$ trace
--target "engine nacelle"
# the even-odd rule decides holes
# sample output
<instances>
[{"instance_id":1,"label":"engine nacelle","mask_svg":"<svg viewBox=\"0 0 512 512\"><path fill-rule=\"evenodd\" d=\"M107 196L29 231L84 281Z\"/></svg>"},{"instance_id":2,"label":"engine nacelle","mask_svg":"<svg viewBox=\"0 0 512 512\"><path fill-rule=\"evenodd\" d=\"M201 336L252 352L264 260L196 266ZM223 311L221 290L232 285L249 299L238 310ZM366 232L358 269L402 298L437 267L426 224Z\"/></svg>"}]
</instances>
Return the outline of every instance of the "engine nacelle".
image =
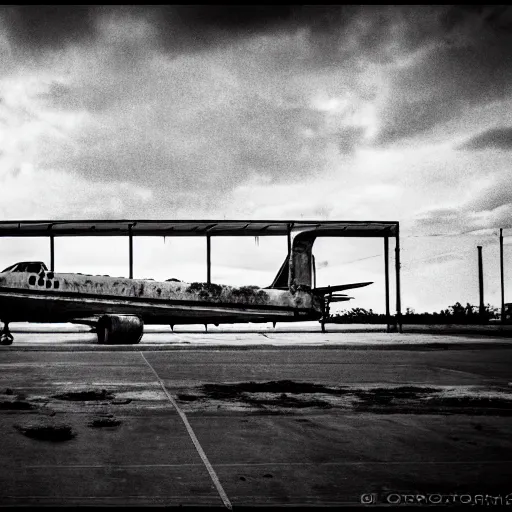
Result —
<instances>
[{"instance_id":1,"label":"engine nacelle","mask_svg":"<svg viewBox=\"0 0 512 512\"><path fill-rule=\"evenodd\" d=\"M139 342L143 334L143 320L134 315L103 315L98 322L97 329L98 343L103 344L135 344Z\"/></svg>"}]
</instances>

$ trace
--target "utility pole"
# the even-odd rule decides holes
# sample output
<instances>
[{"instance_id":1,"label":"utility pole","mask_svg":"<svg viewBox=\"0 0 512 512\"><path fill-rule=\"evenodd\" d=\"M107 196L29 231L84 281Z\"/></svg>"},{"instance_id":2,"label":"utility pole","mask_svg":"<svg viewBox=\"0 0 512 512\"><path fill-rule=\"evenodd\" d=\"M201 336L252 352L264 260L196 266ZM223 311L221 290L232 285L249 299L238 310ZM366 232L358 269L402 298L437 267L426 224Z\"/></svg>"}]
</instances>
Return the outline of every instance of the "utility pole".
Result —
<instances>
[{"instance_id":1,"label":"utility pole","mask_svg":"<svg viewBox=\"0 0 512 512\"><path fill-rule=\"evenodd\" d=\"M55 257L54 252L55 254L54 245L54 236L52 235L50 235L50 269L53 273L55 270Z\"/></svg>"},{"instance_id":2,"label":"utility pole","mask_svg":"<svg viewBox=\"0 0 512 512\"><path fill-rule=\"evenodd\" d=\"M206 238L207 246L207 284L211 284L211 236L207 234Z\"/></svg>"},{"instance_id":3,"label":"utility pole","mask_svg":"<svg viewBox=\"0 0 512 512\"><path fill-rule=\"evenodd\" d=\"M482 246L477 246L478 252L478 257L479 279L479 299L480 297L479 312L480 320L483 321L485 313L484 299L483 280L483 273L482 250Z\"/></svg>"},{"instance_id":4,"label":"utility pole","mask_svg":"<svg viewBox=\"0 0 512 512\"><path fill-rule=\"evenodd\" d=\"M389 293L389 239L386 235L384 238L384 253L385 275L385 295L386 317L386 322L387 326L386 328L386 332L390 332L390 316Z\"/></svg>"},{"instance_id":5,"label":"utility pole","mask_svg":"<svg viewBox=\"0 0 512 512\"><path fill-rule=\"evenodd\" d=\"M399 229L399 225L397 224L396 234L395 259L396 283L396 323L397 331L401 333L403 332L402 328L401 305L400 277L400 246Z\"/></svg>"},{"instance_id":6,"label":"utility pole","mask_svg":"<svg viewBox=\"0 0 512 512\"><path fill-rule=\"evenodd\" d=\"M132 229L133 225L131 224L129 225L128 226L128 230L129 236L128 234L129 248L129 278L133 280L133 240Z\"/></svg>"},{"instance_id":7,"label":"utility pole","mask_svg":"<svg viewBox=\"0 0 512 512\"><path fill-rule=\"evenodd\" d=\"M503 230L504 229L500 228L500 267L501 289L501 323L505 322L505 305L504 296L504 272L503 249Z\"/></svg>"}]
</instances>

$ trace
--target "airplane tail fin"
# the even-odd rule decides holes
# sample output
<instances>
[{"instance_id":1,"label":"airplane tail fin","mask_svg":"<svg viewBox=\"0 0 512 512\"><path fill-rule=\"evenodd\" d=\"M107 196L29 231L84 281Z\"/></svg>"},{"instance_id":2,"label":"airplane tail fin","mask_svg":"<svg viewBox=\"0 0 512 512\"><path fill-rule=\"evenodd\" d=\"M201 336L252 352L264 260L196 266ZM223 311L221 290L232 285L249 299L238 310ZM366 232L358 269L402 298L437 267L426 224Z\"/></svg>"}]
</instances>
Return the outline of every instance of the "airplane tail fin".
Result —
<instances>
[{"instance_id":1,"label":"airplane tail fin","mask_svg":"<svg viewBox=\"0 0 512 512\"><path fill-rule=\"evenodd\" d=\"M276 276L273 282L268 288L273 289L281 289L288 290L289 282L288 284L289 276L289 255L287 255Z\"/></svg>"},{"instance_id":2,"label":"airplane tail fin","mask_svg":"<svg viewBox=\"0 0 512 512\"><path fill-rule=\"evenodd\" d=\"M332 294L332 292L341 291L366 286L373 283L368 282L343 285L338 285L333 287L316 288L316 275L314 259L312 252L313 245L317 236L340 236L339 230L335 230L323 229L325 230L305 231L299 233L294 237L291 250L291 254L288 254L280 268L273 282L268 288L281 289L294 291L298 289L310 289L318 295Z\"/></svg>"},{"instance_id":3,"label":"airplane tail fin","mask_svg":"<svg viewBox=\"0 0 512 512\"><path fill-rule=\"evenodd\" d=\"M314 265L314 259L312 253L312 249L316 234L311 235L309 232L297 234L293 241L291 253L287 255L276 276L273 282L268 288L281 289L287 290L291 289L295 289L297 285L307 286L310 290L316 279Z\"/></svg>"},{"instance_id":4,"label":"airplane tail fin","mask_svg":"<svg viewBox=\"0 0 512 512\"><path fill-rule=\"evenodd\" d=\"M360 283L355 283L336 285L321 287L312 287L311 291L318 296L329 296L333 299L338 299L349 300L352 298L345 295L333 295L334 293L351 289L364 287L374 283L372 282L362 282ZM283 262L273 282L268 288L271 289L278 289L289 290L289 257L287 256ZM313 262L313 264L313 274L315 271Z\"/></svg>"}]
</instances>

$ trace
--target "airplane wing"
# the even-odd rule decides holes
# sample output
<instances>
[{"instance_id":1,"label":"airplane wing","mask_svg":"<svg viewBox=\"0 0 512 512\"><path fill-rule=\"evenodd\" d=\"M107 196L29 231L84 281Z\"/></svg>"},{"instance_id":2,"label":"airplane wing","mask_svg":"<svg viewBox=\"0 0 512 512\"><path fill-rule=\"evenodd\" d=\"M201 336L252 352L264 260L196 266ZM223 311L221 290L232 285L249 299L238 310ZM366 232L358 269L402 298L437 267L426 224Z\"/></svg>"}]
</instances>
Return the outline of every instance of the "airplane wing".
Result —
<instances>
[{"instance_id":1,"label":"airplane wing","mask_svg":"<svg viewBox=\"0 0 512 512\"><path fill-rule=\"evenodd\" d=\"M373 282L361 282L363 283L358 283L338 285L323 287L318 287L313 289L312 292L319 295L332 293L340 291L346 290L363 287L373 284Z\"/></svg>"}]
</instances>

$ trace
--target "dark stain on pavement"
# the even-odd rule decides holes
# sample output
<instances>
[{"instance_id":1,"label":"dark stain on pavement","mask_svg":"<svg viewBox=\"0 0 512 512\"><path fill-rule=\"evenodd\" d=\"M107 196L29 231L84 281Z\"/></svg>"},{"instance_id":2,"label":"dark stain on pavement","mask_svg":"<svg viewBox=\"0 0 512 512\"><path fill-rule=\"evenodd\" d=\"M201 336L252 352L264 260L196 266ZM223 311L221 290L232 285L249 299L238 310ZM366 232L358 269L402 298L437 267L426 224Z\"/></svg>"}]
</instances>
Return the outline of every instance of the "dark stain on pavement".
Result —
<instances>
[{"instance_id":1,"label":"dark stain on pavement","mask_svg":"<svg viewBox=\"0 0 512 512\"><path fill-rule=\"evenodd\" d=\"M198 400L200 397L195 395L183 394L178 394L177 396L178 400L188 402L190 402Z\"/></svg>"},{"instance_id":2,"label":"dark stain on pavement","mask_svg":"<svg viewBox=\"0 0 512 512\"><path fill-rule=\"evenodd\" d=\"M122 421L114 417L98 417L100 418L95 418L87 425L92 428L93 428L116 427L122 424Z\"/></svg>"},{"instance_id":3,"label":"dark stain on pavement","mask_svg":"<svg viewBox=\"0 0 512 512\"><path fill-rule=\"evenodd\" d=\"M355 406L366 407L371 404L380 405L390 405L397 400L413 400L420 399L430 394L438 392L435 388L408 386L400 386L402 387L388 388L376 388L356 390L353 391L354 395L362 402Z\"/></svg>"},{"instance_id":4,"label":"dark stain on pavement","mask_svg":"<svg viewBox=\"0 0 512 512\"><path fill-rule=\"evenodd\" d=\"M128 404L132 402L132 399L127 398L125 399L120 399L112 400L111 404L112 403L114 405L124 405Z\"/></svg>"},{"instance_id":5,"label":"dark stain on pavement","mask_svg":"<svg viewBox=\"0 0 512 512\"><path fill-rule=\"evenodd\" d=\"M295 394L316 393L343 394L348 391L341 389L330 388L324 385L304 382L298 382L287 380L279 380L281 381L257 382L247 382L223 384L204 384L202 387L203 391L211 398L228 398L238 396L243 393L284 393Z\"/></svg>"},{"instance_id":6,"label":"dark stain on pavement","mask_svg":"<svg viewBox=\"0 0 512 512\"><path fill-rule=\"evenodd\" d=\"M113 394L103 389L104 390L88 390L76 392L69 392L56 395L52 397L60 400L75 401L94 401L109 400L114 398Z\"/></svg>"},{"instance_id":7,"label":"dark stain on pavement","mask_svg":"<svg viewBox=\"0 0 512 512\"><path fill-rule=\"evenodd\" d=\"M440 405L447 407L459 407L482 408L510 409L512 412L512 401L501 398L475 397L468 397L464 396L462 397L443 397L439 402Z\"/></svg>"},{"instance_id":8,"label":"dark stain on pavement","mask_svg":"<svg viewBox=\"0 0 512 512\"><path fill-rule=\"evenodd\" d=\"M274 406L288 408L306 408L310 407L327 408L332 407L327 401L316 398L304 398L298 397L298 395L335 392L336 390L317 384L296 382L287 380L282 381L233 383L234 384L204 384L201 388L206 398L215 400L219 400L243 402L257 406ZM187 395L187 401L191 401L192 395Z\"/></svg>"},{"instance_id":9,"label":"dark stain on pavement","mask_svg":"<svg viewBox=\"0 0 512 512\"><path fill-rule=\"evenodd\" d=\"M76 435L71 426L66 424L52 423L30 423L22 425L14 425L14 428L27 437L38 440L54 442L61 442L73 439Z\"/></svg>"},{"instance_id":10,"label":"dark stain on pavement","mask_svg":"<svg viewBox=\"0 0 512 512\"><path fill-rule=\"evenodd\" d=\"M23 410L33 410L36 406L28 402L21 400L2 400L0 403L0 410L14 410L18 411Z\"/></svg>"},{"instance_id":11,"label":"dark stain on pavement","mask_svg":"<svg viewBox=\"0 0 512 512\"><path fill-rule=\"evenodd\" d=\"M210 401L222 401L229 409L229 404L244 404L258 408L259 412L263 410L267 413L279 413L279 409L321 408L326 409L333 407L360 412L369 412L381 414L463 414L490 415L512 415L512 400L507 396L478 396L478 392L457 396L442 394L445 388L439 387L405 386L375 387L337 387L314 383L281 380L264 382L210 383L198 386L199 393L181 393L176 396L181 403L194 403L200 406Z\"/></svg>"}]
</instances>

